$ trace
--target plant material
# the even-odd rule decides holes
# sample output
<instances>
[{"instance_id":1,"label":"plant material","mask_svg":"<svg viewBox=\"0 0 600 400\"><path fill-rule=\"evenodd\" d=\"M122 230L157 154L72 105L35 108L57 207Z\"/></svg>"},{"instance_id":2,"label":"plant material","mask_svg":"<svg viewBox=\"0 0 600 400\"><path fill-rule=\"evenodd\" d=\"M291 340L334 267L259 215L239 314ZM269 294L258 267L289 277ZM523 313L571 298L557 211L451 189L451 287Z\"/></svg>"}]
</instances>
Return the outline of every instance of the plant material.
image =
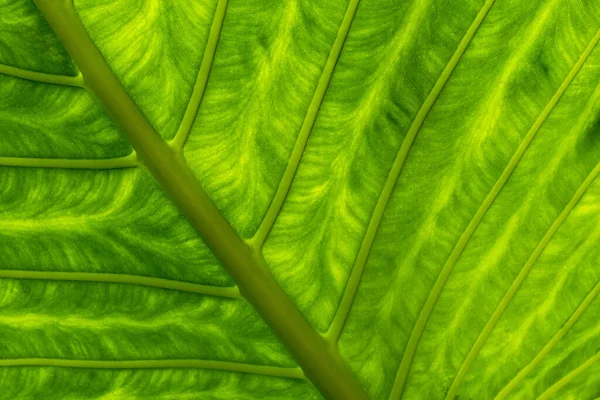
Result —
<instances>
[{"instance_id":1,"label":"plant material","mask_svg":"<svg viewBox=\"0 0 600 400\"><path fill-rule=\"evenodd\" d=\"M600 6L593 0L359 0L181 0L0 0L0 308L0 399L418 399L593 398L600 389L600 334L596 321L600 311L600 184L596 179L600 171Z\"/></svg>"}]
</instances>

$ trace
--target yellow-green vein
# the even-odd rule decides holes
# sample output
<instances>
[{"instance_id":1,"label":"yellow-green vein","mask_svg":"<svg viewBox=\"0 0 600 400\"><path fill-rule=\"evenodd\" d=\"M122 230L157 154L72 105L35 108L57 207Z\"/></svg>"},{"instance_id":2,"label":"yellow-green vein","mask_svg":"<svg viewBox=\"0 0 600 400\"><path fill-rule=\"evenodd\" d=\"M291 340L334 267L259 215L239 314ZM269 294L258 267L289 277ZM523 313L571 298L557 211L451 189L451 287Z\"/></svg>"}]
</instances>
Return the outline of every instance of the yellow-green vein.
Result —
<instances>
[{"instance_id":1,"label":"yellow-green vein","mask_svg":"<svg viewBox=\"0 0 600 400\"><path fill-rule=\"evenodd\" d=\"M219 0L215 11L208 39L195 85L186 110L175 137L171 140L170 145L177 151L181 152L189 134L202 100L208 80L219 39L221 30L225 16L228 3L228 0Z\"/></svg>"},{"instance_id":2,"label":"yellow-green vein","mask_svg":"<svg viewBox=\"0 0 600 400\"><path fill-rule=\"evenodd\" d=\"M326 334L327 339L332 342L337 342L342 331L354 300L371 248L384 213L395 185L399 177L411 147L426 118L472 39L495 0L488 0L484 5L471 25L431 91L418 112L408 131L391 168L369 223L350 276L334 319Z\"/></svg>"},{"instance_id":3,"label":"yellow-green vein","mask_svg":"<svg viewBox=\"0 0 600 400\"><path fill-rule=\"evenodd\" d=\"M44 83L66 86L84 88L83 78L82 78L81 74L77 76L70 76L51 74L33 71L1 64L0 65L0 74L1 74L37 82Z\"/></svg>"},{"instance_id":4,"label":"yellow-green vein","mask_svg":"<svg viewBox=\"0 0 600 400\"><path fill-rule=\"evenodd\" d=\"M400 397L403 391L405 382L411 367L412 361L424 329L439 297L454 267L479 224L518 164L529 145L550 113L579 71L600 38L600 30L585 50L525 136L502 173L480 206L458 241L440 273L421 311L409 338L392 391L390 398L395 399Z\"/></svg>"},{"instance_id":5,"label":"yellow-green vein","mask_svg":"<svg viewBox=\"0 0 600 400\"><path fill-rule=\"evenodd\" d=\"M50 271L0 270L0 278L16 279L39 280L70 281L101 283L111 283L137 285L193 293L212 296L236 299L242 298L237 287L219 287L175 280L144 276L123 274L107 273L72 272Z\"/></svg>"},{"instance_id":6,"label":"yellow-green vein","mask_svg":"<svg viewBox=\"0 0 600 400\"><path fill-rule=\"evenodd\" d=\"M254 236L250 241L251 245L258 249L262 247L284 203L304 152L309 137L315 122L338 59L349 31L360 0L351 0L339 29L336 39L332 47L316 89L308 109L297 139L285 170L275 194L260 226Z\"/></svg>"},{"instance_id":7,"label":"yellow-green vein","mask_svg":"<svg viewBox=\"0 0 600 400\"><path fill-rule=\"evenodd\" d=\"M50 367L73 368L106 369L178 369L182 368L191 369L205 369L244 373L296 379L305 379L302 371L298 368L293 368L266 366L242 363L207 360L190 359L162 360L130 360L124 361L98 360L57 359L47 358L25 358L21 359L0 359L0 367L16 367L29 366Z\"/></svg>"}]
</instances>

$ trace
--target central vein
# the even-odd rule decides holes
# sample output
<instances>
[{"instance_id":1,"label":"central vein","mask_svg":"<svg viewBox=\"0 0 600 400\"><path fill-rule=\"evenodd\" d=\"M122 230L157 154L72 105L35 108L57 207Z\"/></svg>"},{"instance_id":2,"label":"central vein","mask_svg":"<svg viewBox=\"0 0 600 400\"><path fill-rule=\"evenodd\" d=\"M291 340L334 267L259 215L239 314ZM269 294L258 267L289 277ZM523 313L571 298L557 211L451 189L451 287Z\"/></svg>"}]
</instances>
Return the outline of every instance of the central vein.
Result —
<instances>
[{"instance_id":1,"label":"central vein","mask_svg":"<svg viewBox=\"0 0 600 400\"><path fill-rule=\"evenodd\" d=\"M158 134L116 77L87 33L70 2L51 0L35 0L36 4L75 62L82 74L85 87L97 98L127 137L141 162L157 181L211 250L238 286L242 295L273 330L294 357L306 375L327 399L345 400L368 399L358 382L343 362L338 352L328 345L325 341L305 319L266 268L261 255L253 252L247 244L241 239L211 200L191 171L178 155Z\"/></svg>"}]
</instances>

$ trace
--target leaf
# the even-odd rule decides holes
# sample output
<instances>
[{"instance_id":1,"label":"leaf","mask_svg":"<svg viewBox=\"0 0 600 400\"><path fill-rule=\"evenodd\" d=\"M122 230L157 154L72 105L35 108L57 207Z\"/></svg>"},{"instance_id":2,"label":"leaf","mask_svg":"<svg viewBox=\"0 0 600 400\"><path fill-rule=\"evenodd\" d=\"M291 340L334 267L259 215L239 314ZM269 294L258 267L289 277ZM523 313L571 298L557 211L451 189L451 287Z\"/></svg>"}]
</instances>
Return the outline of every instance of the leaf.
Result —
<instances>
[{"instance_id":1,"label":"leaf","mask_svg":"<svg viewBox=\"0 0 600 400\"><path fill-rule=\"evenodd\" d=\"M98 95L110 84L84 69L81 56L73 55L81 74L34 3L28 0L0 0L0 308L0 379L3 399L233 399L317 399L323 396L303 374L319 363L324 371L338 354L372 399L592 398L598 395L600 333L597 328L599 276L600 127L600 6L594 0L443 0L381 1L247 0L243 1L75 0L76 15L119 81L162 138L128 142L132 130L119 115L129 116L129 108ZM250 279L226 274L228 253L209 250L230 243L200 230L194 216L206 212L201 199L184 207L167 184L178 179L195 186L175 156L182 157L239 236L246 241L313 328L302 328L293 343L280 327L288 318L272 321L264 313L274 292L247 294ZM322 351L323 361L300 357L293 346L316 331L333 350ZM138 149L151 142L176 161L159 164ZM67 0L37 0L41 7L71 10ZM325 397L333 397L325 380L307 373ZM153 180L162 171L178 172ZM269 279L258 273L259 285Z\"/></svg>"}]
</instances>

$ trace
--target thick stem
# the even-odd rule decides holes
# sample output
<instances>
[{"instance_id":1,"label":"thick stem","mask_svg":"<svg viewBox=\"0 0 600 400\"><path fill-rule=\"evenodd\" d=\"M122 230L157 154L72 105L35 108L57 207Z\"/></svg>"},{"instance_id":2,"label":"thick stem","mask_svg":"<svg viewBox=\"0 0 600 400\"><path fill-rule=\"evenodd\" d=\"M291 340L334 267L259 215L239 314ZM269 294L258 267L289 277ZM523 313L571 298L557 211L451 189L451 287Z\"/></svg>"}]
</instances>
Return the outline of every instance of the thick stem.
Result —
<instances>
[{"instance_id":1,"label":"thick stem","mask_svg":"<svg viewBox=\"0 0 600 400\"><path fill-rule=\"evenodd\" d=\"M75 62L83 75L84 85L103 105L128 138L140 159L196 230L239 287L241 293L279 337L294 357L306 375L326 398L340 400L368 399L357 380L343 362L337 351L328 345L325 341L305 319L265 267L260 254L254 254L218 210L191 171L154 129L118 80L89 36L70 3L66 0L35 0L36 4Z\"/></svg>"}]
</instances>

